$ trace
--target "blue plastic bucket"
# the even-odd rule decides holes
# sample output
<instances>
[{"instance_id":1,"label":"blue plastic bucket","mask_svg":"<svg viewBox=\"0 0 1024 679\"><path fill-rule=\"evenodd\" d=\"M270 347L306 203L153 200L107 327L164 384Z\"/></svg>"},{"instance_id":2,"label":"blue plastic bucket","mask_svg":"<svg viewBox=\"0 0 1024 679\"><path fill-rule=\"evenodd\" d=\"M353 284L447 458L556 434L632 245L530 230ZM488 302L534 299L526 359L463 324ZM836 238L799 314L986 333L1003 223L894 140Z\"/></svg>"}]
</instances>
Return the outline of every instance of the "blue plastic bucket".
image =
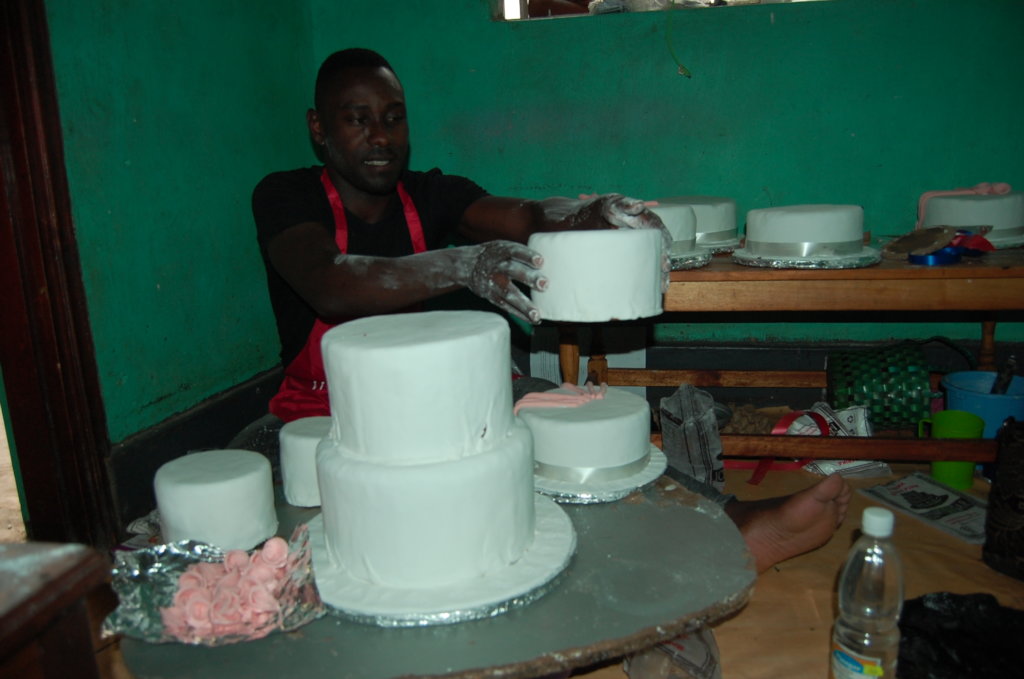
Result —
<instances>
[{"instance_id":1,"label":"blue plastic bucket","mask_svg":"<svg viewBox=\"0 0 1024 679\"><path fill-rule=\"evenodd\" d=\"M1024 421L1024 378L1014 376L1006 394L989 394L996 377L996 372L972 371L950 373L941 380L946 393L946 409L961 410L973 413L985 420L983 438L991 439L995 437L1004 420L1012 415L1017 421Z\"/></svg>"}]
</instances>

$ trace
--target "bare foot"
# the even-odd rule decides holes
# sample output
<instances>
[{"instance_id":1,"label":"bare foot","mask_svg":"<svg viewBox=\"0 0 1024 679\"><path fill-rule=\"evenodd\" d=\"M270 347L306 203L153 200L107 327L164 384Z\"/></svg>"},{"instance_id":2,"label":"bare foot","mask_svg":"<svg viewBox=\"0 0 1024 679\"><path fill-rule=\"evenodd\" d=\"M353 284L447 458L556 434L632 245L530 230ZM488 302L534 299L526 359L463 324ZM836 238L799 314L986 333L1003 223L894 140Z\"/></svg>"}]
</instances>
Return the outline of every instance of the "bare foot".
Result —
<instances>
[{"instance_id":1,"label":"bare foot","mask_svg":"<svg viewBox=\"0 0 1024 679\"><path fill-rule=\"evenodd\" d=\"M819 547L827 542L845 518L853 491L840 475L833 474L806 489L791 495L757 501L733 501L726 505L725 511L736 524L755 559L757 572L762 573L777 563Z\"/></svg>"}]
</instances>

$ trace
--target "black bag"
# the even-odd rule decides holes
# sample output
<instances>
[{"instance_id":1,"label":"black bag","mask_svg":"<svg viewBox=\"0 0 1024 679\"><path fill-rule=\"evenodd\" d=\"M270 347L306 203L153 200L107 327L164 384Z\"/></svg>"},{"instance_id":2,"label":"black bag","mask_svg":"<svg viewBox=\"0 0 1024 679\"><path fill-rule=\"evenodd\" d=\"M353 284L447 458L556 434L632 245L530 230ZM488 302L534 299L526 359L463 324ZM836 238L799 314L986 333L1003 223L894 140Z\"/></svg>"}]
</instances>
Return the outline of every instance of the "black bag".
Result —
<instances>
[{"instance_id":1,"label":"black bag","mask_svg":"<svg viewBox=\"0 0 1024 679\"><path fill-rule=\"evenodd\" d=\"M1024 422L1018 422L1010 416L1003 424L997 434L997 459L989 497L985 527L986 538L983 549L983 559L992 569L1024 581Z\"/></svg>"}]
</instances>

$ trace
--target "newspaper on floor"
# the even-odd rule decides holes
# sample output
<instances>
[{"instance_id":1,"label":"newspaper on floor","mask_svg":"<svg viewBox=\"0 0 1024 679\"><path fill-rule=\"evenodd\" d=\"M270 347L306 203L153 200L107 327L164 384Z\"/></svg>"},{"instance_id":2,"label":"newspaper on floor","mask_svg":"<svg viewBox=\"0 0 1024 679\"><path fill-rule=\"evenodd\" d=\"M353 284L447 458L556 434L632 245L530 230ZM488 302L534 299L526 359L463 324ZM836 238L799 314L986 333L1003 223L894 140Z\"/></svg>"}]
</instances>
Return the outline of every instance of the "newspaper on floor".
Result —
<instances>
[{"instance_id":1,"label":"newspaper on floor","mask_svg":"<svg viewBox=\"0 0 1024 679\"><path fill-rule=\"evenodd\" d=\"M985 518L987 506L986 502L938 482L922 472L915 472L907 476L882 485L861 489L861 493L906 514L916 517L926 523L955 536L971 544L983 544L985 540Z\"/></svg>"}]
</instances>

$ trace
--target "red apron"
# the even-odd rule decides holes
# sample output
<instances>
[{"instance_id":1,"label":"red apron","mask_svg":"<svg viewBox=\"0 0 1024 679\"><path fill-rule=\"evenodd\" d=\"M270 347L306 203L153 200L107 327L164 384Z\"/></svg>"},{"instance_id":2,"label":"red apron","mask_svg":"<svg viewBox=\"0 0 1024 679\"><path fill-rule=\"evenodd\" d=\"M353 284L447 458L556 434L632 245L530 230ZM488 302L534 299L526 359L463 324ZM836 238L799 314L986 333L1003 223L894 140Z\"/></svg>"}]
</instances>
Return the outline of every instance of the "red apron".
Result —
<instances>
[{"instance_id":1,"label":"red apron","mask_svg":"<svg viewBox=\"0 0 1024 679\"><path fill-rule=\"evenodd\" d=\"M338 324L328 324L317 318L302 350L286 368L284 378L278 392L271 400L269 406L270 412L286 422L310 416L328 416L330 412L326 380L321 350L321 339L325 332ZM320 178L333 212L336 227L335 242L341 253L347 253L348 243L348 228L343 206L340 197L325 168ZM400 182L397 187L414 252L419 253L427 251L421 221L411 199Z\"/></svg>"}]
</instances>

